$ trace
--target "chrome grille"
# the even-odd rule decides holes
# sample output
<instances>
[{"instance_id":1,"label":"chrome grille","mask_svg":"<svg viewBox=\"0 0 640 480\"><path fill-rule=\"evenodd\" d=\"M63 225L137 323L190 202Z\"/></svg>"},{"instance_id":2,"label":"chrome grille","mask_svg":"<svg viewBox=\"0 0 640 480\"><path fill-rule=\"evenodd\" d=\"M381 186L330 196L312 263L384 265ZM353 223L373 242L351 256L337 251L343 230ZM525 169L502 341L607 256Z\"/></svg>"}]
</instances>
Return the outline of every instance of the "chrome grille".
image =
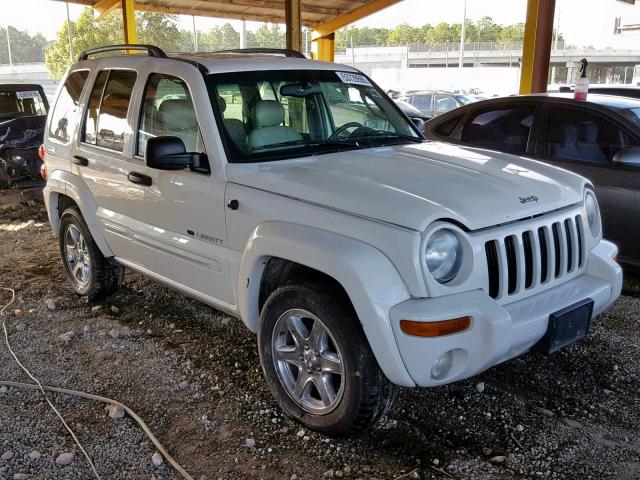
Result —
<instances>
[{"instance_id":1,"label":"chrome grille","mask_svg":"<svg viewBox=\"0 0 640 480\"><path fill-rule=\"evenodd\" d=\"M540 285L546 285L561 280L563 276L582 268L585 256L583 224L581 215L576 215L527 230L487 241L485 245L488 277L486 289L492 298L499 299L518 294L525 290L533 289Z\"/></svg>"}]
</instances>

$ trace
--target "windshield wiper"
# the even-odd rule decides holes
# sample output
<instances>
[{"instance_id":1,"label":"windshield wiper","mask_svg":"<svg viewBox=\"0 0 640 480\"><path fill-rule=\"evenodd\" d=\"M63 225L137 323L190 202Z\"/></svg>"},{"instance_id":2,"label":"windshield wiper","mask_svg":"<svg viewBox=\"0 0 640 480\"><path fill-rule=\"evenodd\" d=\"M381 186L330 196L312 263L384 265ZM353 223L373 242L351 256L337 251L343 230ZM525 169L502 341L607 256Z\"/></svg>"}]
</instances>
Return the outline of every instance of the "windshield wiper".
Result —
<instances>
[{"instance_id":1,"label":"windshield wiper","mask_svg":"<svg viewBox=\"0 0 640 480\"><path fill-rule=\"evenodd\" d=\"M373 133L367 133L355 136L351 136L350 138L355 139L361 139L381 137L388 138L396 138L405 140L410 141L416 143L423 143L425 139L418 137L414 137L409 135L391 132L383 131L378 130Z\"/></svg>"}]
</instances>

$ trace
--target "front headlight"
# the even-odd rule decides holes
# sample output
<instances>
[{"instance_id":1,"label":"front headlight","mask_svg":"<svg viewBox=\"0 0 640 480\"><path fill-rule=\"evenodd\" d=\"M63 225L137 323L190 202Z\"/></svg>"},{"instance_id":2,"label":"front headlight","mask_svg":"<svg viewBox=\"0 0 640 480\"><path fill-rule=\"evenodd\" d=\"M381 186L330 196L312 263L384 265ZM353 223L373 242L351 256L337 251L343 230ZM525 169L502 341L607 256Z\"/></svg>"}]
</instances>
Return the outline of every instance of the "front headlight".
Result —
<instances>
[{"instance_id":1,"label":"front headlight","mask_svg":"<svg viewBox=\"0 0 640 480\"><path fill-rule=\"evenodd\" d=\"M449 282L459 273L462 263L462 245L457 235L451 230L444 228L434 232L426 243L425 252L425 261L428 269L435 280L442 284Z\"/></svg>"},{"instance_id":2,"label":"front headlight","mask_svg":"<svg viewBox=\"0 0 640 480\"><path fill-rule=\"evenodd\" d=\"M585 195L585 207L587 218L588 224L590 228L591 232L594 237L599 237L601 233L601 221L599 209L596 197L594 192L588 189Z\"/></svg>"}]
</instances>

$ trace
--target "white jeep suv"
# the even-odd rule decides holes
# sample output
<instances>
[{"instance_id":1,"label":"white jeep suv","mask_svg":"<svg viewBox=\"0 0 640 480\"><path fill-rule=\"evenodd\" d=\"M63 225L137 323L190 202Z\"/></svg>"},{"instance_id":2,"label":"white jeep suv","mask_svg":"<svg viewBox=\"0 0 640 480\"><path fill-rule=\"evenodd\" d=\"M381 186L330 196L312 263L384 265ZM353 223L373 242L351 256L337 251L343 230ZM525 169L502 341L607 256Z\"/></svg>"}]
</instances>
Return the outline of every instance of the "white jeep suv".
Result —
<instances>
[{"instance_id":1,"label":"white jeep suv","mask_svg":"<svg viewBox=\"0 0 640 480\"><path fill-rule=\"evenodd\" d=\"M58 237L64 269L75 291L94 300L114 292L121 286L125 266L239 318L256 334L265 377L281 409L311 428L334 436L366 427L378 419L391 404L393 385L431 387L467 378L534 348L551 353L585 336L592 318L610 306L621 292L622 276L614 245L602 239L600 214L591 184L582 176L513 155L424 141L418 129L368 77L347 66L308 60L293 51L246 51L168 55L153 46L119 46L85 52L66 74L46 128L44 147L47 182L45 197L50 222ZM144 53L90 58L93 54L136 49Z\"/></svg>"}]
</instances>

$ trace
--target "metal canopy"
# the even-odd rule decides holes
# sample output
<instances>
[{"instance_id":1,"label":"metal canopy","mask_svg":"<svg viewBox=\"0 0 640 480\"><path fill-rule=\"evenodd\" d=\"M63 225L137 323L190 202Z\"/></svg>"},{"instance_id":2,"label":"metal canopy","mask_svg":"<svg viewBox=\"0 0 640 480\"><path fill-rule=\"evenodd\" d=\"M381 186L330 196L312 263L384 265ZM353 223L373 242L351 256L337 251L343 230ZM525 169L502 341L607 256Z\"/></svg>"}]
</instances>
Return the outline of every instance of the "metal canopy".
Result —
<instances>
[{"instance_id":1,"label":"metal canopy","mask_svg":"<svg viewBox=\"0 0 640 480\"><path fill-rule=\"evenodd\" d=\"M267 22L276 23L286 23L284 0L134 0L134 10L145 11L153 11L180 14ZM356 11L365 12L364 16L400 0L381 2L377 0L324 0L320 2L313 0L300 0L301 21L302 25L312 28L334 20L338 17ZM94 7L99 13L119 7L120 2L112 0L69 0L69 2ZM385 5L380 8L379 4Z\"/></svg>"}]
</instances>

